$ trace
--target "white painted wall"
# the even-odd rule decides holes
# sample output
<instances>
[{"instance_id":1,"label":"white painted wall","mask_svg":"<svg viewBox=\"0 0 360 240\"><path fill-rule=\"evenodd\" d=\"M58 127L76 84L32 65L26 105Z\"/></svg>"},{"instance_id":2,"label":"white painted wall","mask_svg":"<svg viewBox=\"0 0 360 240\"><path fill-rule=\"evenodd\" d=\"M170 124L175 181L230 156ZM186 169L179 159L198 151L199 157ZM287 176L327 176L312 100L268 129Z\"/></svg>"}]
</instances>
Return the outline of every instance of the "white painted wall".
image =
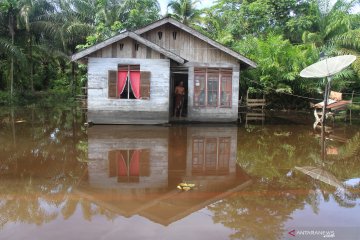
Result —
<instances>
[{"instance_id":1,"label":"white painted wall","mask_svg":"<svg viewBox=\"0 0 360 240\"><path fill-rule=\"evenodd\" d=\"M144 122L142 120L149 116L149 112L162 113L160 118L163 122L167 122L168 118L169 105L170 67L170 59L142 59L120 58L88 58L88 107L89 117L88 121L93 121L94 123L145 123L152 120L148 119ZM140 65L140 71L151 71L150 95L150 99L143 100L139 99L112 99L108 98L108 70L117 70L118 64ZM121 115L126 116L126 111L133 114L128 114L128 118L121 119ZM141 114L143 111L144 115ZM121 113L119 118L120 111Z\"/></svg>"}]
</instances>

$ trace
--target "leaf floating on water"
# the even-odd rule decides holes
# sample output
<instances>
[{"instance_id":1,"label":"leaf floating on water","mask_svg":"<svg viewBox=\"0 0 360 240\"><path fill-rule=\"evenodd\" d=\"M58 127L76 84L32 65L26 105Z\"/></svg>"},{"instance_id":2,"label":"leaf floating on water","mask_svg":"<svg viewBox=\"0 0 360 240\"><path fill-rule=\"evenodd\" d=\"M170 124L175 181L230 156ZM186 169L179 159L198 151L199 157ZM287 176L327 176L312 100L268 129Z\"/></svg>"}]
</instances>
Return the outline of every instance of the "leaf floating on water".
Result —
<instances>
[{"instance_id":1,"label":"leaf floating on water","mask_svg":"<svg viewBox=\"0 0 360 240\"><path fill-rule=\"evenodd\" d=\"M87 163L90 161L88 159L84 159L79 157L77 157L77 161L83 163Z\"/></svg>"},{"instance_id":2,"label":"leaf floating on water","mask_svg":"<svg viewBox=\"0 0 360 240\"><path fill-rule=\"evenodd\" d=\"M289 137L291 134L291 132L274 132L274 135L277 136L282 136Z\"/></svg>"}]
</instances>

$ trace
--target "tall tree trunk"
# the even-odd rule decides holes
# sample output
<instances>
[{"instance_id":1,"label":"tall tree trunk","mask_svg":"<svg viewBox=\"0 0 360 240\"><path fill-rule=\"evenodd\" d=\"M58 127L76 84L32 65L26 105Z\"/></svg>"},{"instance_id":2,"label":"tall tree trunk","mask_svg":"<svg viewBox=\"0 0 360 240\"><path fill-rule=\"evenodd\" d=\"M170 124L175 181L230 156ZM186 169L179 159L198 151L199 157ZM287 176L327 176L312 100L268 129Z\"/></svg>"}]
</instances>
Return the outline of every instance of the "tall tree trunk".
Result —
<instances>
[{"instance_id":1,"label":"tall tree trunk","mask_svg":"<svg viewBox=\"0 0 360 240\"><path fill-rule=\"evenodd\" d=\"M75 64L77 63L73 62L71 64L71 74L72 72L71 81L72 95L75 96L76 92L76 72L75 70L76 66Z\"/></svg>"},{"instance_id":2,"label":"tall tree trunk","mask_svg":"<svg viewBox=\"0 0 360 240\"><path fill-rule=\"evenodd\" d=\"M31 92L34 93L34 89L33 74L33 58L32 53L33 55L32 48L32 37L30 32L28 32L29 36L29 57L30 73L30 82Z\"/></svg>"},{"instance_id":3,"label":"tall tree trunk","mask_svg":"<svg viewBox=\"0 0 360 240\"><path fill-rule=\"evenodd\" d=\"M10 68L10 72L9 76L10 82L10 92L11 102L13 98L14 86L14 56L11 57ZM9 22L8 26L11 37L11 41L12 45L14 45L15 37L14 15L13 14L11 9L10 8L9 15Z\"/></svg>"},{"instance_id":4,"label":"tall tree trunk","mask_svg":"<svg viewBox=\"0 0 360 240\"><path fill-rule=\"evenodd\" d=\"M9 75L10 81L10 93L11 101L12 101L14 89L13 90L14 80L14 57L11 57L10 70L10 77Z\"/></svg>"},{"instance_id":5,"label":"tall tree trunk","mask_svg":"<svg viewBox=\"0 0 360 240\"><path fill-rule=\"evenodd\" d=\"M13 144L15 150L16 148L16 135L15 124L15 120L14 107L11 107L11 113L10 111L11 119L12 134L13 136Z\"/></svg>"}]
</instances>

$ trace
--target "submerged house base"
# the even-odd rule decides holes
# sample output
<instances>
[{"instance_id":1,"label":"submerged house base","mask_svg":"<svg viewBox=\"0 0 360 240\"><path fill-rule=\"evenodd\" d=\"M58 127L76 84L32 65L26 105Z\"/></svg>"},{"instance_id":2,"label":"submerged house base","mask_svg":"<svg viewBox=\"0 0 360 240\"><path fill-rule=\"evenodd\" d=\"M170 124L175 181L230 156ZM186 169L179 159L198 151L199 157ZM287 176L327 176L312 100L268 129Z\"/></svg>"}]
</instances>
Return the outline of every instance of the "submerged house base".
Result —
<instances>
[{"instance_id":1,"label":"submerged house base","mask_svg":"<svg viewBox=\"0 0 360 240\"><path fill-rule=\"evenodd\" d=\"M88 64L88 78L87 93L88 121L97 124L162 124L171 122L177 113L174 108L175 100L175 88L181 83L186 92L182 97L182 109L180 118L184 118L188 121L221 122L236 122L238 117L239 82L240 68L257 67L254 62L212 40L189 27L171 18L164 18L134 32L124 32L72 56L72 61L81 61Z\"/></svg>"}]
</instances>

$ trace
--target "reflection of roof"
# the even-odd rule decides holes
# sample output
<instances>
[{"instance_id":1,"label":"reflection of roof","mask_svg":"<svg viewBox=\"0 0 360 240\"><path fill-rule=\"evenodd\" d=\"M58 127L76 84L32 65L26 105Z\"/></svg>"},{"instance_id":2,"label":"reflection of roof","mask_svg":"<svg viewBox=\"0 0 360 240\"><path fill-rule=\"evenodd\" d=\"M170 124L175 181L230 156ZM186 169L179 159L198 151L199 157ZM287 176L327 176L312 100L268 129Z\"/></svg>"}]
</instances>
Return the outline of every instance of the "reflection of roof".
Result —
<instances>
[{"instance_id":1,"label":"reflection of roof","mask_svg":"<svg viewBox=\"0 0 360 240\"><path fill-rule=\"evenodd\" d=\"M168 225L189 215L205 207L230 195L245 188L246 187L251 184L251 180L249 180L222 192L204 192L195 190L187 192L175 191L175 193L160 199L151 206L145 209L139 214L155 222L159 223L163 225Z\"/></svg>"},{"instance_id":2,"label":"reflection of roof","mask_svg":"<svg viewBox=\"0 0 360 240\"><path fill-rule=\"evenodd\" d=\"M97 189L87 186L80 186L76 192L81 196L90 201L115 213L121 214L126 217L130 217L137 214L162 225L168 225L187 216L192 213L201 209L213 203L247 187L251 183L250 179L238 181L225 181L209 182L209 186L200 187L187 192L180 191L176 189L172 190L166 189L154 189L152 192L148 189L127 190L123 191L122 189L106 191L101 189Z\"/></svg>"}]
</instances>

